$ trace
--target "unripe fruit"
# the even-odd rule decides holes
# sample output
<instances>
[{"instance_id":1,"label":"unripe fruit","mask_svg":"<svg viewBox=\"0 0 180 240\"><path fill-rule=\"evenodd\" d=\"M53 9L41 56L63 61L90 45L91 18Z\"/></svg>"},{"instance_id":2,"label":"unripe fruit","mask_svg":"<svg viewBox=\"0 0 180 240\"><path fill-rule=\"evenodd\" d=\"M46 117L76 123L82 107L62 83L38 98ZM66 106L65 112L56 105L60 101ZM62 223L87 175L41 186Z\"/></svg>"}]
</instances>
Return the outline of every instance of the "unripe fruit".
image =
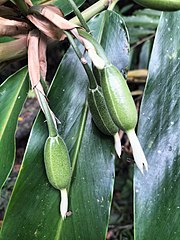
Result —
<instances>
[{"instance_id":1,"label":"unripe fruit","mask_svg":"<svg viewBox=\"0 0 180 240\"><path fill-rule=\"evenodd\" d=\"M126 132L129 138L132 148L135 162L142 173L144 172L144 168L148 171L148 165L143 151L134 130L136 126L137 122L137 111L132 97L130 91L124 78L120 71L113 65L109 65L103 69L102 74L101 85L103 90L104 96L108 109L113 120L117 126Z\"/></svg>"},{"instance_id":2,"label":"unripe fruit","mask_svg":"<svg viewBox=\"0 0 180 240\"><path fill-rule=\"evenodd\" d=\"M140 5L144 6L145 7L157 10L164 11L175 11L180 10L180 1L178 0L133 0Z\"/></svg>"},{"instance_id":3,"label":"unripe fruit","mask_svg":"<svg viewBox=\"0 0 180 240\"><path fill-rule=\"evenodd\" d=\"M94 89L89 89L88 98L88 102L89 106L92 116L94 122L100 131L106 135L112 135L114 138L114 143L116 152L119 158L121 154L121 140L118 132L119 128L116 126L111 117L107 107L106 104L102 91L101 87L98 86Z\"/></svg>"},{"instance_id":4,"label":"unripe fruit","mask_svg":"<svg viewBox=\"0 0 180 240\"><path fill-rule=\"evenodd\" d=\"M63 220L66 216L66 215L68 208L68 197L67 190L69 186L71 178L71 169L70 160L67 148L62 138L58 135L50 138L50 135L46 141L44 149L44 157L46 172L49 181L54 188L59 189L61 193L61 197L60 210L62 218Z\"/></svg>"},{"instance_id":5,"label":"unripe fruit","mask_svg":"<svg viewBox=\"0 0 180 240\"><path fill-rule=\"evenodd\" d=\"M145 168L148 172L148 164L146 158L142 149L139 141L135 133L135 129L137 122L137 113L135 105L129 89L125 80L123 76L116 67L111 64L110 63L102 47L91 35L84 31L79 29L78 31L80 35L89 40L94 46L96 50L98 55L104 60L105 64L104 68L101 71L101 84L106 105L112 119L116 126L126 132L130 141L134 155L134 159L138 167L143 174ZM114 135L115 143L115 147L116 149L116 143L120 144L118 132ZM117 147L119 149L121 147Z\"/></svg>"},{"instance_id":6,"label":"unripe fruit","mask_svg":"<svg viewBox=\"0 0 180 240\"><path fill-rule=\"evenodd\" d=\"M64 142L61 137L58 135L54 137L48 137L45 144L44 151L44 157L46 172L49 181L52 185L55 188L60 190L68 187L69 184L71 179L71 171L70 160L67 148Z\"/></svg>"},{"instance_id":7,"label":"unripe fruit","mask_svg":"<svg viewBox=\"0 0 180 240\"><path fill-rule=\"evenodd\" d=\"M103 92L107 107L114 122L118 127L125 131L132 129L134 129L137 123L137 111L132 97L130 91L124 78L120 71L114 66L113 65L109 65L103 69L102 74L101 84Z\"/></svg>"},{"instance_id":8,"label":"unripe fruit","mask_svg":"<svg viewBox=\"0 0 180 240\"><path fill-rule=\"evenodd\" d=\"M93 120L100 131L106 135L113 135L118 132L118 128L113 121L111 117L107 108L105 100L100 87L98 85L96 89L89 89L88 96L88 102L89 106L92 116Z\"/></svg>"}]
</instances>

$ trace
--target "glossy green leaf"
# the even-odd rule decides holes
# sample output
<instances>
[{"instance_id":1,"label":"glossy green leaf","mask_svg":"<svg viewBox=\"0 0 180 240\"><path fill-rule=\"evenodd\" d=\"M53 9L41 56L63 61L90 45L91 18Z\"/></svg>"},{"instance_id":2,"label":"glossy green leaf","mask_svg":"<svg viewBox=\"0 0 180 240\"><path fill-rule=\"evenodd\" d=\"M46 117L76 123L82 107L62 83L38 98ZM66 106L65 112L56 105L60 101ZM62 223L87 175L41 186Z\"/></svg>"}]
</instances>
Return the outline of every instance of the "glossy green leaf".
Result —
<instances>
[{"instance_id":1,"label":"glossy green leaf","mask_svg":"<svg viewBox=\"0 0 180 240\"><path fill-rule=\"evenodd\" d=\"M154 239L161 240L180 240L180 229L179 225L180 213L180 153L179 139L180 129L180 120L179 122L180 110L179 92L180 82L180 37L179 33L180 11L173 13L163 13L160 22L156 36L149 68L149 75L141 110L138 134L148 160L149 166L149 172L143 176L137 171L135 171L135 240L150 240Z\"/></svg>"},{"instance_id":2,"label":"glossy green leaf","mask_svg":"<svg viewBox=\"0 0 180 240\"><path fill-rule=\"evenodd\" d=\"M26 77L27 75L27 68L23 68L8 78L0 87L0 189L1 189L11 170L14 162L15 154L15 134L18 116L22 108L24 102L26 98L28 90L28 81Z\"/></svg>"},{"instance_id":3,"label":"glossy green leaf","mask_svg":"<svg viewBox=\"0 0 180 240\"><path fill-rule=\"evenodd\" d=\"M70 14L68 13L72 12L72 9L67 0L32 0L32 1L34 5L47 4L52 4L57 6L62 10L65 15ZM82 5L85 1L86 0L74 0L74 1L77 5L78 7Z\"/></svg>"},{"instance_id":4,"label":"glossy green leaf","mask_svg":"<svg viewBox=\"0 0 180 240\"><path fill-rule=\"evenodd\" d=\"M117 13L110 11L104 11L104 12L98 15L93 19L97 21L94 21L91 25L92 34L98 37L97 38L97 39L102 45L107 54L107 56L111 63L113 63L117 68L123 72L128 69L129 55L129 48L128 35L126 27L124 21ZM119 27L116 26L119 25Z\"/></svg>"},{"instance_id":5,"label":"glossy green leaf","mask_svg":"<svg viewBox=\"0 0 180 240\"><path fill-rule=\"evenodd\" d=\"M48 98L52 109L61 122L59 125L59 132L65 141L70 153L72 163L73 173L69 196L69 210L73 213L63 222L60 216L59 209L60 196L59 191L55 190L48 182L45 172L43 157L43 149L45 141L47 137L47 127L42 113L37 119L31 133L21 169L4 221L0 237L1 240L13 239L14 240L32 240L36 239L59 240L73 240L77 239L96 240L101 240L105 239L108 224L114 181L114 162L115 156L113 143L113 139L101 134L92 121L91 116L87 109L86 97L88 84L86 75L82 66L71 48L70 48L64 57L60 65L56 75ZM116 62L120 55L116 48L116 54L111 55L111 48L106 48L106 42L112 41L112 46L116 44L118 39L122 38L121 34L125 34L120 25L118 15L112 12L103 12L91 21L91 29L95 26L103 33L99 39L103 44L112 62ZM102 16L108 19L109 26L105 28L101 21ZM114 34L113 39L110 33L110 29ZM129 54L125 48L124 55ZM120 43L124 46L124 42Z\"/></svg>"}]
</instances>

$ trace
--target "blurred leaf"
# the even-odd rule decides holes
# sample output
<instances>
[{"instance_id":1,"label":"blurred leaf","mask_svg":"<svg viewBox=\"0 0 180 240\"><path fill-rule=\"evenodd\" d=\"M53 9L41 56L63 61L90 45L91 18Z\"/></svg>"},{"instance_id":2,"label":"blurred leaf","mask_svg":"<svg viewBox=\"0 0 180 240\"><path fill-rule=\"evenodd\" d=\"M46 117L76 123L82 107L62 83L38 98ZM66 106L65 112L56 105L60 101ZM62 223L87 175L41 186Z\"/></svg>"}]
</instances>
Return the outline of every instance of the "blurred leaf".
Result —
<instances>
[{"instance_id":1,"label":"blurred leaf","mask_svg":"<svg viewBox=\"0 0 180 240\"><path fill-rule=\"evenodd\" d=\"M180 229L179 225L180 213L180 153L179 139L180 129L180 123L179 119L180 113L179 90L180 82L180 37L179 33L180 11L173 13L163 13L161 18L156 37L150 62L148 79L141 110L138 134L148 160L149 166L149 172L142 176L137 169L135 172L135 240L145 240L160 239L167 240L171 239L176 240L180 240Z\"/></svg>"},{"instance_id":2,"label":"blurred leaf","mask_svg":"<svg viewBox=\"0 0 180 240\"><path fill-rule=\"evenodd\" d=\"M23 68L14 74L9 77L0 87L0 114L1 112L0 119L0 189L1 189L11 170L14 162L15 154L15 135L16 127L18 119L18 116L21 110L27 95L28 89L27 72L27 68Z\"/></svg>"},{"instance_id":3,"label":"blurred leaf","mask_svg":"<svg viewBox=\"0 0 180 240\"><path fill-rule=\"evenodd\" d=\"M28 144L19 176L5 217L0 239L3 240L11 239L16 240L28 239L29 240L40 239L73 240L77 239L96 240L105 239L109 217L111 204L114 180L114 163L115 155L112 139L101 134L92 121L86 103L86 93L88 85L87 77L82 66L71 48L70 48L64 57L59 67L53 83L48 97L52 109L61 122L59 126L59 131L66 143L70 153L73 169L73 173L69 197L69 209L73 213L63 223L59 211L60 194L48 182L44 168L43 151L44 144L47 137L47 127L42 114L39 115L32 130ZM95 25L103 34L99 35L99 39L102 43L111 59L112 62L117 62L120 55L117 49L111 54L112 49L106 47L111 38L111 44L115 46L117 39L121 39L124 31L119 23L120 16L111 12L103 12L91 21L91 28ZM109 26L101 25L103 17L108 19ZM123 55L128 54L128 50L124 49ZM114 32L113 38L109 30ZM103 23L107 22L104 18ZM120 43L124 46L124 42Z\"/></svg>"},{"instance_id":4,"label":"blurred leaf","mask_svg":"<svg viewBox=\"0 0 180 240\"><path fill-rule=\"evenodd\" d=\"M14 40L14 38L6 36L4 37L0 37L0 43L9 42Z\"/></svg>"},{"instance_id":5,"label":"blurred leaf","mask_svg":"<svg viewBox=\"0 0 180 240\"><path fill-rule=\"evenodd\" d=\"M155 31L158 25L159 19L161 12L159 11L147 9L142 9L144 10L139 10L134 12L132 16L123 17L128 29L130 36L130 42L131 44L135 43L141 39L150 35L155 34Z\"/></svg>"},{"instance_id":6,"label":"blurred leaf","mask_svg":"<svg viewBox=\"0 0 180 240\"><path fill-rule=\"evenodd\" d=\"M128 4L121 8L120 11L120 12L122 15L126 13L133 8L134 4L132 3L133 4Z\"/></svg>"},{"instance_id":7,"label":"blurred leaf","mask_svg":"<svg viewBox=\"0 0 180 240\"><path fill-rule=\"evenodd\" d=\"M52 4L57 6L62 10L65 15L70 14L68 13L72 12L71 6L69 4L67 0L66 1L64 0L32 0L32 1L34 5L47 4ZM74 0L74 1L77 5L78 7L82 5L85 1L86 0Z\"/></svg>"},{"instance_id":8,"label":"blurred leaf","mask_svg":"<svg viewBox=\"0 0 180 240\"><path fill-rule=\"evenodd\" d=\"M133 15L135 16L124 17L124 19L127 25L127 27L138 27L140 26L145 28L154 29L157 27L159 20L158 18L154 18L144 15L139 15L141 16L137 15L139 16Z\"/></svg>"},{"instance_id":9,"label":"blurred leaf","mask_svg":"<svg viewBox=\"0 0 180 240\"><path fill-rule=\"evenodd\" d=\"M146 8L138 10L137 9L134 13L134 15L139 16L143 15L144 17L144 15L148 16L152 18L152 17L156 18L160 18L162 12L160 11L155 10Z\"/></svg>"},{"instance_id":10,"label":"blurred leaf","mask_svg":"<svg viewBox=\"0 0 180 240\"><path fill-rule=\"evenodd\" d=\"M139 58L139 68L142 69L148 69L149 62L151 54L152 46L152 40L149 40L145 42L142 46Z\"/></svg>"}]
</instances>

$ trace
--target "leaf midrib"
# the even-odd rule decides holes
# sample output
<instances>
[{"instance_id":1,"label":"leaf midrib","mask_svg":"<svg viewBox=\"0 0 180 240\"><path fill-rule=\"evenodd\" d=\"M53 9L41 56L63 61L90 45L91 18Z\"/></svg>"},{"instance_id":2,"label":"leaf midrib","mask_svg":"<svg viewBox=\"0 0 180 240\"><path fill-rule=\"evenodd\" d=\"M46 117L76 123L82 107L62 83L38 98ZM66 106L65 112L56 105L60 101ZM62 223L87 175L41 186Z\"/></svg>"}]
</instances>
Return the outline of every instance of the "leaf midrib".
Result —
<instances>
[{"instance_id":1,"label":"leaf midrib","mask_svg":"<svg viewBox=\"0 0 180 240\"><path fill-rule=\"evenodd\" d=\"M76 141L74 149L75 149L72 157L72 175L73 175L75 168L78 157L79 152L81 145L84 132L87 118L88 110L88 106L87 99L84 104L83 111L82 109L82 114L81 116L82 118L78 133L78 137ZM58 240L60 239L61 231L63 223L62 217L59 221L56 233L54 240Z\"/></svg>"}]
</instances>

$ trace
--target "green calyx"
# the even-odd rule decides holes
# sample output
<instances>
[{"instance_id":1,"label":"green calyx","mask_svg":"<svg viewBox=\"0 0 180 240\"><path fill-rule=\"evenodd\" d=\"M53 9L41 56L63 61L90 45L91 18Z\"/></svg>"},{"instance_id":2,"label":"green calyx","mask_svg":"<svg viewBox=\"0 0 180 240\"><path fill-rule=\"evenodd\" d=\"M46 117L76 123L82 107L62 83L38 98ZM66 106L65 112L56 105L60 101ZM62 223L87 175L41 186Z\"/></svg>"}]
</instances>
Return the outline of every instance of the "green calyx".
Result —
<instances>
[{"instance_id":1,"label":"green calyx","mask_svg":"<svg viewBox=\"0 0 180 240\"><path fill-rule=\"evenodd\" d=\"M115 124L121 129L125 131L127 131L131 129L134 129L137 123L137 113L136 109L135 104L131 95L130 91L124 78L120 71L114 66L113 65L109 65L103 69L102 72L101 84L103 92L104 97L110 114Z\"/></svg>"},{"instance_id":2,"label":"green calyx","mask_svg":"<svg viewBox=\"0 0 180 240\"><path fill-rule=\"evenodd\" d=\"M67 148L65 143L62 138L58 135L54 137L48 137L45 144L44 151L44 157L46 172L49 181L53 187L60 190L69 188L68 187L71 179L71 169L70 160Z\"/></svg>"},{"instance_id":3,"label":"green calyx","mask_svg":"<svg viewBox=\"0 0 180 240\"><path fill-rule=\"evenodd\" d=\"M163 11L175 11L180 10L180 1L178 0L134 0L134 2L135 2L142 6L153 9Z\"/></svg>"},{"instance_id":4,"label":"green calyx","mask_svg":"<svg viewBox=\"0 0 180 240\"><path fill-rule=\"evenodd\" d=\"M89 89L88 96L88 102L89 106L92 116L94 122L100 131L106 135L113 135L117 133L118 132L118 128L113 121L108 110L101 88L98 86L97 85L96 89Z\"/></svg>"}]
</instances>

